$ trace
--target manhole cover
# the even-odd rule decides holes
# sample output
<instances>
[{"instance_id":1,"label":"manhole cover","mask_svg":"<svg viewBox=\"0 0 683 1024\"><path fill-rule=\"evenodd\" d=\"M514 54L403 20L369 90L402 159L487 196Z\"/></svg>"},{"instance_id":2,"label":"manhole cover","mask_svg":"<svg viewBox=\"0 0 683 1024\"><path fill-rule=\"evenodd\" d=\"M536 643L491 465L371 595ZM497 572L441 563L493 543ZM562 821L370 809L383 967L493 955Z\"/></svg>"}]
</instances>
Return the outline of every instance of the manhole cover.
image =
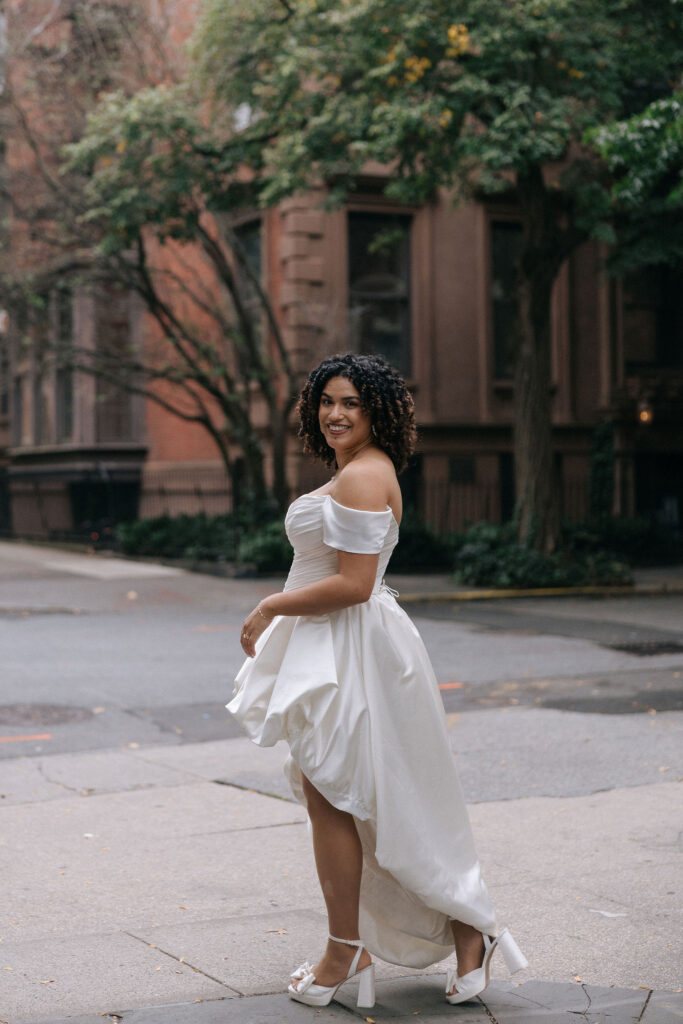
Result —
<instances>
[{"instance_id":1,"label":"manhole cover","mask_svg":"<svg viewBox=\"0 0 683 1024\"><path fill-rule=\"evenodd\" d=\"M37 725L50 726L83 721L92 717L93 713L88 709L84 708L44 704L17 704L19 705L0 706L0 725Z\"/></svg>"},{"instance_id":2,"label":"manhole cover","mask_svg":"<svg viewBox=\"0 0 683 1024\"><path fill-rule=\"evenodd\" d=\"M642 641L633 643L613 644L606 645L611 649L638 656L647 656L667 654L677 654L683 652L683 644L673 641Z\"/></svg>"}]
</instances>

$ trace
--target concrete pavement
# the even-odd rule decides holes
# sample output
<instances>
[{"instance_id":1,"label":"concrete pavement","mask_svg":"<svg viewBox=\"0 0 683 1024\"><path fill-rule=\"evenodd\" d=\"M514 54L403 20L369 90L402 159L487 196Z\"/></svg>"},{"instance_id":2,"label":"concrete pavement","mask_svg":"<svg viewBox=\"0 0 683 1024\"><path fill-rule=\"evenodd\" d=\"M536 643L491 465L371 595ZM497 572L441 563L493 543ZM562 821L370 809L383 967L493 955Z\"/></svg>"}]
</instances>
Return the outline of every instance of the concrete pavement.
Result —
<instances>
[{"instance_id":1,"label":"concrete pavement","mask_svg":"<svg viewBox=\"0 0 683 1024\"><path fill-rule=\"evenodd\" d=\"M283 797L282 749L260 750L242 740L57 756L9 761L0 764L2 799L0 860L5 887L0 967L0 1018L13 1024L120 1017L125 1022L304 1022L342 1019L339 1006L320 1012L292 1004L281 991L291 967L319 950L326 930L303 809ZM486 875L502 921L509 921L531 964L511 982L494 957L492 987L479 1002L456 1008L442 1004L443 964L421 973L380 964L377 1008L358 1015L381 1021L420 1015L421 1020L512 1021L638 1021L659 1024L682 1019L683 998L680 991L680 781L569 798L531 798L475 804L470 811ZM339 993L348 1019L354 989Z\"/></svg>"},{"instance_id":2,"label":"concrete pavement","mask_svg":"<svg viewBox=\"0 0 683 1024\"><path fill-rule=\"evenodd\" d=\"M636 656L605 645L606 640L652 643L680 638L680 598L591 600L501 602L470 625L466 605L456 614L436 606L418 623L434 653L444 692L451 740L458 757L485 874L502 922L510 924L531 965L511 980L494 957L491 985L481 1000L452 1008L443 1001L443 964L421 973L378 964L378 1003L372 1011L355 1011L352 985L327 1009L317 1010L292 1003L282 992L290 969L322 948L326 927L303 810L290 799L281 771L284 749L260 750L241 737L186 743L188 735L143 727L118 733L119 711L95 708L101 732L83 749L66 749L80 725L64 733L63 749L6 744L16 754L0 761L0 1018L10 1024L87 1024L118 1019L127 1024L303 1024L358 1019L560 1024L564 1022L669 1024L683 1019L680 836L683 722L671 702L683 664L678 653ZM236 623L265 581L225 581L215 590L183 575L136 575L118 560L109 561L103 578L97 564L74 555L45 564L45 553L25 570L16 548L0 589L0 613L5 610L2 701L33 700L31 670L42 638L51 652L58 622L69 646L80 636L116 654L110 631L136 646L116 685L118 693L148 684L178 656L158 624L188 622L187 636L198 636L212 657L215 622L207 616L219 594ZM152 637L154 661L131 681L128 675ZM595 640L583 639L591 620L603 615L609 622ZM204 632L197 633L191 609L199 601ZM458 652L458 683L452 680L453 638ZM632 704L636 694L649 694L653 705ZM208 705L213 691L208 687L196 696ZM39 605L45 615L19 617ZM18 725L1 731L17 740ZM84 619L65 610L82 606Z\"/></svg>"}]
</instances>

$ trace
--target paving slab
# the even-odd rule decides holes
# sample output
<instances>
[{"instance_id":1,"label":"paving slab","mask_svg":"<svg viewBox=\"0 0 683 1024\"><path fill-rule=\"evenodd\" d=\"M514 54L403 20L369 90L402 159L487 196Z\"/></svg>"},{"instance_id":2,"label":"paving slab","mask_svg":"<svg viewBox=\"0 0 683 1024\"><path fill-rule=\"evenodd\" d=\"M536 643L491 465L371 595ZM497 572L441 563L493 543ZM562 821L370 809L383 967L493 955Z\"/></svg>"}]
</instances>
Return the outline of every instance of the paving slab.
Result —
<instances>
[{"instance_id":1,"label":"paving slab","mask_svg":"<svg viewBox=\"0 0 683 1024\"><path fill-rule=\"evenodd\" d=\"M91 934L60 938L58 942L46 943L42 940L26 943L3 942L2 947L2 989L1 1000L2 1018L13 1024L25 1021L38 1021L47 1016L92 1013L111 1013L130 1005L132 992L138 1005L226 996L225 986L122 932L107 934Z\"/></svg>"},{"instance_id":2,"label":"paving slab","mask_svg":"<svg viewBox=\"0 0 683 1024\"><path fill-rule=\"evenodd\" d=\"M565 984L531 981L518 988L507 982L492 986L480 998L495 1021L501 1024L526 1024L531 1021L547 1024L567 1024L578 1019L586 1024L637 1024L650 994L648 990L635 990L594 986L578 983Z\"/></svg>"},{"instance_id":3,"label":"paving slab","mask_svg":"<svg viewBox=\"0 0 683 1024\"><path fill-rule=\"evenodd\" d=\"M529 982L519 987L511 983L492 983L482 997L454 1007L446 1003L444 997L444 977L423 976L380 982L377 986L377 1003L371 1010L355 1007L356 987L348 984L328 1007L314 1008L293 1002L284 992L239 998L204 999L193 1003L172 1003L116 1012L121 1024L277 1024L333 1024L340 1021L381 1021L418 1020L425 1024L442 1024L447 1021L459 1024L566 1024L638 1024L677 1024L683 1017L683 997L679 994L590 986ZM102 1016L84 1015L37 1021L16 1021L11 1024L100 1024Z\"/></svg>"},{"instance_id":4,"label":"paving slab","mask_svg":"<svg viewBox=\"0 0 683 1024\"><path fill-rule=\"evenodd\" d=\"M221 781L240 788L251 789L268 795L280 797L294 802L292 792L283 774L283 767L289 753L288 745L282 741L271 747L259 747L244 736L232 740L190 744L166 748L145 748L136 752L139 758L214 781Z\"/></svg>"},{"instance_id":5,"label":"paving slab","mask_svg":"<svg viewBox=\"0 0 683 1024\"><path fill-rule=\"evenodd\" d=\"M244 996L282 992L283 982L297 966L306 960L315 962L316 954L323 946L327 928L325 912L321 906L317 909L272 909L269 913L202 921L189 924L140 930L137 935L173 956L180 957ZM456 967L454 956L425 970L417 971L376 960L376 976L381 981L416 976L443 975L447 969Z\"/></svg>"},{"instance_id":6,"label":"paving slab","mask_svg":"<svg viewBox=\"0 0 683 1024\"><path fill-rule=\"evenodd\" d=\"M679 989L678 993L653 993L648 1003L640 1024L679 1024L683 1019L683 996Z\"/></svg>"},{"instance_id":7,"label":"paving slab","mask_svg":"<svg viewBox=\"0 0 683 1024\"><path fill-rule=\"evenodd\" d=\"M683 906L680 882L680 803L683 792L681 783L665 783L660 786L639 787L562 800L537 798L473 805L470 814L484 870L502 924L508 923L531 962L529 971L518 977L557 981L577 976L587 983L601 985L608 983L628 988L677 989L681 982L680 959L676 952L683 944ZM500 967L494 958L492 971L495 976Z\"/></svg>"},{"instance_id":8,"label":"paving slab","mask_svg":"<svg viewBox=\"0 0 683 1024\"><path fill-rule=\"evenodd\" d=\"M88 796L152 787L181 785L194 780L184 772L133 756L133 751L129 750L53 755L49 757L19 758L0 762L0 798L4 805L25 804L63 798L66 792Z\"/></svg>"}]
</instances>

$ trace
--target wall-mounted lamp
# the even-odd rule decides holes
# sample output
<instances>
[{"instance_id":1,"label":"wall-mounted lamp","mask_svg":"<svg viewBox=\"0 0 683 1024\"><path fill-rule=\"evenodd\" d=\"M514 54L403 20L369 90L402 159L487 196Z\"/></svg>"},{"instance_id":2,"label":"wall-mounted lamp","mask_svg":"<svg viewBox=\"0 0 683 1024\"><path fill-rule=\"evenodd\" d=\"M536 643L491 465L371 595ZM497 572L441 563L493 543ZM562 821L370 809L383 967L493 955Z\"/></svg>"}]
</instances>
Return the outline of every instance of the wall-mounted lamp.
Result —
<instances>
[{"instance_id":1,"label":"wall-mounted lamp","mask_svg":"<svg viewBox=\"0 0 683 1024\"><path fill-rule=\"evenodd\" d=\"M653 408L648 398L642 398L638 401L637 410L637 414L638 422L644 425L648 425L652 423L653 419Z\"/></svg>"}]
</instances>

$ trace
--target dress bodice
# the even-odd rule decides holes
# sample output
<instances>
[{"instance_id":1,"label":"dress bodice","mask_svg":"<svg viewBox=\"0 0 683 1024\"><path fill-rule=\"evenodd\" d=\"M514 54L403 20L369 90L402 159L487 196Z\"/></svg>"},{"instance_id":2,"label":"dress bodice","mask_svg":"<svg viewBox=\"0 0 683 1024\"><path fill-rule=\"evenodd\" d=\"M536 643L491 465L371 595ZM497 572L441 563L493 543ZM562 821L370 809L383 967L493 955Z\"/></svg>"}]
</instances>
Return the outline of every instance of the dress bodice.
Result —
<instances>
[{"instance_id":1,"label":"dress bodice","mask_svg":"<svg viewBox=\"0 0 683 1024\"><path fill-rule=\"evenodd\" d=\"M378 592L392 552L398 540L399 528L390 508L378 512L353 509L338 503L328 494L303 494L290 505L285 520L286 532L294 550L294 556L284 590L292 590L324 578L337 572L337 550L359 553L378 553L379 559L373 593Z\"/></svg>"}]
</instances>

